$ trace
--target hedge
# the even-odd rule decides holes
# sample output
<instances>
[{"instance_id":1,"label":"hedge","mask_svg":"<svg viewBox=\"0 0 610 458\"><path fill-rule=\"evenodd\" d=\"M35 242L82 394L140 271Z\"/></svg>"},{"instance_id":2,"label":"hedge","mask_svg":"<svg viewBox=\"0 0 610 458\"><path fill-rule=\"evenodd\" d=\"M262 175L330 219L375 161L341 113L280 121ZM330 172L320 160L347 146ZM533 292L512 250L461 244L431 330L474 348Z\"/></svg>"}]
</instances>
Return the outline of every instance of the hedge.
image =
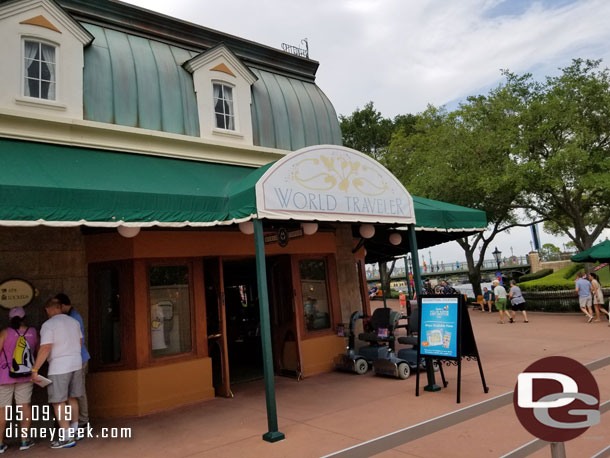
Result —
<instances>
[{"instance_id":1,"label":"hedge","mask_svg":"<svg viewBox=\"0 0 610 458\"><path fill-rule=\"evenodd\" d=\"M522 275L519 279L520 283L537 279L542 278L549 275L553 273L553 269L543 269L539 271L534 273L533 273Z\"/></svg>"},{"instance_id":2,"label":"hedge","mask_svg":"<svg viewBox=\"0 0 610 458\"><path fill-rule=\"evenodd\" d=\"M518 284L523 291L554 291L571 290L575 289L574 278L578 271L583 269L584 265L582 264L575 264L561 269L551 274L541 278L524 282Z\"/></svg>"}]
</instances>

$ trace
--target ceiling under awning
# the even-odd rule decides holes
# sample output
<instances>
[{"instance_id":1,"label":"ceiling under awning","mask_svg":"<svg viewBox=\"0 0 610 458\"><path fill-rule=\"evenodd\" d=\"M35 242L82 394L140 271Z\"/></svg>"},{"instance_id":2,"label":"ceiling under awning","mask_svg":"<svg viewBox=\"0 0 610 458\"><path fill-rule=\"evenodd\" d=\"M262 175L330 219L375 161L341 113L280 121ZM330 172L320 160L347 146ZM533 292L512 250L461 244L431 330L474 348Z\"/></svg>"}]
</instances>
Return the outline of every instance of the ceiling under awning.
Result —
<instances>
[{"instance_id":1,"label":"ceiling under awning","mask_svg":"<svg viewBox=\"0 0 610 458\"><path fill-rule=\"evenodd\" d=\"M387 258L406 252L407 236L399 246L390 245L387 240L388 231L415 221L419 248L424 248L483 230L486 225L485 212L412 196L412 210L405 205L403 214L389 204L384 207L386 214L341 214L299 213L291 209L283 216L274 209L266 216L257 205L256 189L277 168L278 162L257 169L136 154L131 154L13 140L0 139L0 161L3 165L0 177L0 226L71 226L116 227L121 225L145 227L201 227L232 224L258 217L318 221L370 222L378 225L376 236L367 241L368 259ZM372 192L365 181L355 181L359 188ZM341 191L335 189L324 193L341 198ZM395 188L389 195L395 198L403 191ZM307 180L314 175L303 176Z\"/></svg>"}]
</instances>

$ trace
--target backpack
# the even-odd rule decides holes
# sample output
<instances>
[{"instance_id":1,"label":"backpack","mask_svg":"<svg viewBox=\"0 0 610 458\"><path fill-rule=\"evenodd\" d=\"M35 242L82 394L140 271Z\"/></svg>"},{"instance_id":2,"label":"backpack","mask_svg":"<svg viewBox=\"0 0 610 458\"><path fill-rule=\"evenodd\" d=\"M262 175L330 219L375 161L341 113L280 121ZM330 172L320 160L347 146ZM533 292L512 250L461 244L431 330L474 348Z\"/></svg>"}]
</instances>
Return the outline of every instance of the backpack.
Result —
<instances>
[{"instance_id":1,"label":"backpack","mask_svg":"<svg viewBox=\"0 0 610 458\"><path fill-rule=\"evenodd\" d=\"M33 354L25 335L30 328L27 328L22 335L19 331L15 330L18 336L9 369L9 376L13 378L20 378L32 376L32 369L34 362ZM3 352L8 365L8 359L3 347Z\"/></svg>"}]
</instances>

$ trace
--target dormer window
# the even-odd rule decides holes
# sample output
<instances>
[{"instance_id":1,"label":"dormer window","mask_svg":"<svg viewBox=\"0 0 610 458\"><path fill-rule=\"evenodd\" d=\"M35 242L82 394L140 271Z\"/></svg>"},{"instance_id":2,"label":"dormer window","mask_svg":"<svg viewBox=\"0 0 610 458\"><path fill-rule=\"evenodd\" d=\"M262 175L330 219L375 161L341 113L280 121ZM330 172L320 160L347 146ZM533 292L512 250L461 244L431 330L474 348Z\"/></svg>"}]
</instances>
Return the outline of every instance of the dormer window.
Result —
<instances>
[{"instance_id":1,"label":"dormer window","mask_svg":"<svg viewBox=\"0 0 610 458\"><path fill-rule=\"evenodd\" d=\"M49 44L37 41L24 40L24 96L48 100L56 100L56 47Z\"/></svg>"},{"instance_id":2,"label":"dormer window","mask_svg":"<svg viewBox=\"0 0 610 458\"><path fill-rule=\"evenodd\" d=\"M233 103L233 87L219 83L213 83L213 99L216 128L228 130L235 130L235 113Z\"/></svg>"}]
</instances>

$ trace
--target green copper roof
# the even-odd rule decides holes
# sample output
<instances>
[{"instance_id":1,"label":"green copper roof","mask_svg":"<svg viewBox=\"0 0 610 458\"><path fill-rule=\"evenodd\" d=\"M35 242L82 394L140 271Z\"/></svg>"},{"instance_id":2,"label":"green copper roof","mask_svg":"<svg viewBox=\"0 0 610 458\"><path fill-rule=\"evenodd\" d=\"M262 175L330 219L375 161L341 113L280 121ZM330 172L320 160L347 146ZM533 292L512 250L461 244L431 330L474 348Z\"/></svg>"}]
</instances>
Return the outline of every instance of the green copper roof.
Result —
<instances>
[{"instance_id":1,"label":"green copper roof","mask_svg":"<svg viewBox=\"0 0 610 458\"><path fill-rule=\"evenodd\" d=\"M89 24L84 24L88 31L96 37L93 44L85 50L84 87L84 117L89 120L194 136L199 136L199 124L195 94L191 75L181 67L182 63L196 55L196 53L162 43Z\"/></svg>"},{"instance_id":2,"label":"green copper roof","mask_svg":"<svg viewBox=\"0 0 610 458\"><path fill-rule=\"evenodd\" d=\"M322 144L342 145L342 138L336 113L332 105L326 96L315 84L253 68L251 69L258 78L252 87L252 115L254 143L259 145L294 151L304 147Z\"/></svg>"},{"instance_id":3,"label":"green copper roof","mask_svg":"<svg viewBox=\"0 0 610 458\"><path fill-rule=\"evenodd\" d=\"M84 118L89 120L192 136L200 136L196 97L191 74L182 67L183 63L196 56L197 52L161 42L96 25L84 23L84 27L95 37L94 43L85 50L84 87ZM321 90L313 83L251 67L258 79L252 86L252 105L253 141L255 145L286 150L296 150L306 146L321 144L342 144L341 134L336 113L331 103Z\"/></svg>"}]
</instances>

